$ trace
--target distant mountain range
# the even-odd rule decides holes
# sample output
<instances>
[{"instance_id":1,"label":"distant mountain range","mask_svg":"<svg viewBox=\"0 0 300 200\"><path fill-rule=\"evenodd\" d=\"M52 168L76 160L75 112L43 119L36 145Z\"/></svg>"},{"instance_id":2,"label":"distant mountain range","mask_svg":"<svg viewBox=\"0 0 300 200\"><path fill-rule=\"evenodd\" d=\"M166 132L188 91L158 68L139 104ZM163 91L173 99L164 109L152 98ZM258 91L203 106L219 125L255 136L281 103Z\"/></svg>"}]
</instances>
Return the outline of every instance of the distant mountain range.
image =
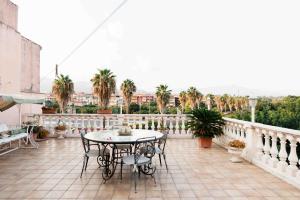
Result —
<instances>
[{"instance_id":1,"label":"distant mountain range","mask_svg":"<svg viewBox=\"0 0 300 200\"><path fill-rule=\"evenodd\" d=\"M266 91L258 89L252 89L238 86L234 85L230 85L228 86L213 87L203 88L199 88L200 92L204 94L208 94L208 93L221 95L226 93L226 94L239 96L283 96L288 95L287 93L280 91ZM92 91L92 85L90 82L78 81L80 82L75 82L75 91L78 92L91 93ZM51 88L52 82L50 79L41 81L41 92L46 93L47 93L51 92ZM140 90L137 92L142 93L153 93L153 91L146 91ZM176 93L178 93L182 90L172 90Z\"/></svg>"}]
</instances>

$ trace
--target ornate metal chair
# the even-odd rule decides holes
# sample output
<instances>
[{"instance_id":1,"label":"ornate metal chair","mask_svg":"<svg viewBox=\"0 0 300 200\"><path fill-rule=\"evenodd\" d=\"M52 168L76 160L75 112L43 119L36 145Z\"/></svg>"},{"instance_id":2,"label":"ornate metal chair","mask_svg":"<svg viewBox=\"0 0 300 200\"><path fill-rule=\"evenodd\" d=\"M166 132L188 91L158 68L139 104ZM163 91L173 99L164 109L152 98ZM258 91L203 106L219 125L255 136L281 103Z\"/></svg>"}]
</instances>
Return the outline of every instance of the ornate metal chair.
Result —
<instances>
[{"instance_id":1,"label":"ornate metal chair","mask_svg":"<svg viewBox=\"0 0 300 200\"><path fill-rule=\"evenodd\" d=\"M144 138L141 138L135 141L134 150L133 154L128 156L124 156L121 161L121 178L122 180L122 175L123 165L132 166L133 166L134 177L135 185L135 192L137 192L136 190L137 174L141 174L139 173L141 172L146 175L150 175L154 180L155 185L156 183L154 175L154 174L156 170L155 166L152 165L152 159L155 154L155 142L156 138L154 137L148 137Z\"/></svg>"},{"instance_id":2,"label":"ornate metal chair","mask_svg":"<svg viewBox=\"0 0 300 200\"><path fill-rule=\"evenodd\" d=\"M168 167L166 159L165 149L167 138L167 134L164 134L163 137L158 140L157 145L155 148L155 153L158 154L160 163L160 166L162 166L161 156L163 156L164 162L168 173Z\"/></svg>"},{"instance_id":3,"label":"ornate metal chair","mask_svg":"<svg viewBox=\"0 0 300 200\"><path fill-rule=\"evenodd\" d=\"M99 165L100 166L104 165L102 163L103 158L104 159L109 159L110 153L111 152L107 149L104 150L100 148L100 144L94 143L90 143L90 141L84 138L84 133L81 133L81 138L84 150L83 160L83 164L81 174L80 176L81 178L84 170L86 171L87 165L90 157L96 157ZM90 148L93 146L95 146L98 148L94 149Z\"/></svg>"}]
</instances>

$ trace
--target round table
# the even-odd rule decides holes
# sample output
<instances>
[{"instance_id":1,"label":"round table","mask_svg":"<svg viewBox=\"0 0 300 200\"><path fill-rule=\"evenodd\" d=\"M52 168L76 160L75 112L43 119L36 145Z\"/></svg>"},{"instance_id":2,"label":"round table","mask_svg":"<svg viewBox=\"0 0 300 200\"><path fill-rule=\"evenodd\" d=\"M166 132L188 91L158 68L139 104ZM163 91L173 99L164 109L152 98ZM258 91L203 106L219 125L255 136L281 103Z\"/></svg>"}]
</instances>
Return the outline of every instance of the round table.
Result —
<instances>
[{"instance_id":1,"label":"round table","mask_svg":"<svg viewBox=\"0 0 300 200\"><path fill-rule=\"evenodd\" d=\"M157 132L159 131L147 130L143 130L133 129L130 136L120 136L118 132L118 130L107 130L92 132L87 133L84 137L85 139L89 141L94 142L101 144L103 154L98 156L97 161L98 159L98 163L102 163L102 165L101 165L104 169L102 172L102 176L104 180L105 181L106 181L112 177L115 171L117 164L118 164L117 159L115 156L115 152L117 148L117 145L125 144L129 144L132 145L138 142L137 140L139 139L143 139L142 142L149 141L153 141L158 140L163 137L163 133ZM108 148L112 150L110 155L106 157L105 153Z\"/></svg>"},{"instance_id":2,"label":"round table","mask_svg":"<svg viewBox=\"0 0 300 200\"><path fill-rule=\"evenodd\" d=\"M87 140L99 143L114 144L132 144L136 143L136 140L149 137L159 139L163 136L163 134L157 131L149 130L143 130L133 129L131 135L129 136L120 136L118 132L118 130L107 130L95 132L92 132L88 133L84 136Z\"/></svg>"}]
</instances>

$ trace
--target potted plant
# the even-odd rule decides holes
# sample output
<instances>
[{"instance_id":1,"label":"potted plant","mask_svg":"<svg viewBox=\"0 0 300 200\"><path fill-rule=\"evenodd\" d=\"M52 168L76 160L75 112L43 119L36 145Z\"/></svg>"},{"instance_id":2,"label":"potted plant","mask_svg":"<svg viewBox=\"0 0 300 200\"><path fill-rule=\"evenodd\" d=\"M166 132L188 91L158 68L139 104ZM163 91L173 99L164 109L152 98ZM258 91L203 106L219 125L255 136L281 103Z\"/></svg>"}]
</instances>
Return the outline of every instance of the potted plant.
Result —
<instances>
[{"instance_id":1,"label":"potted plant","mask_svg":"<svg viewBox=\"0 0 300 200\"><path fill-rule=\"evenodd\" d=\"M187 127L191 130L194 135L194 136L199 138L199 143L202 148L210 148L212 144L212 139L219 136L223 135L223 127L225 123L220 113L220 112L213 110L209 110L205 108L198 108L193 110L192 111L190 116L189 114L189 118L187 123Z\"/></svg>"},{"instance_id":2,"label":"potted plant","mask_svg":"<svg viewBox=\"0 0 300 200\"><path fill-rule=\"evenodd\" d=\"M64 137L66 130L66 125L62 123L57 123L59 124L55 127L55 131L58 136L58 139L64 139Z\"/></svg>"},{"instance_id":3,"label":"potted plant","mask_svg":"<svg viewBox=\"0 0 300 200\"><path fill-rule=\"evenodd\" d=\"M40 127L37 135L37 140L39 141L43 141L44 140L48 137L49 133L50 132L46 129L42 127Z\"/></svg>"},{"instance_id":4,"label":"potted plant","mask_svg":"<svg viewBox=\"0 0 300 200\"><path fill-rule=\"evenodd\" d=\"M241 156L242 152L245 147L245 143L239 140L232 140L234 141L230 141L228 145L229 146L228 148L228 152L233 155L232 156L230 159L231 162L236 163L242 162L242 160L240 156Z\"/></svg>"},{"instance_id":5,"label":"potted plant","mask_svg":"<svg viewBox=\"0 0 300 200\"><path fill-rule=\"evenodd\" d=\"M42 108L42 113L45 114L55 114L57 109L57 106L56 108L55 103L49 100L45 101L45 104Z\"/></svg>"}]
</instances>

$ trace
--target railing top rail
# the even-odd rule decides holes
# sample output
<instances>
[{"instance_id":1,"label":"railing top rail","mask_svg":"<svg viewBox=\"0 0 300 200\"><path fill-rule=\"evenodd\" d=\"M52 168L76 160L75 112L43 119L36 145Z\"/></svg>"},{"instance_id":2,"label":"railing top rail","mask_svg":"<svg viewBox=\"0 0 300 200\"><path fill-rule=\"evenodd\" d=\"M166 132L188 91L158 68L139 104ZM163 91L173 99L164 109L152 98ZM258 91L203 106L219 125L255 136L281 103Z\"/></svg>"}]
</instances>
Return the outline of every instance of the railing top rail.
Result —
<instances>
[{"instance_id":1,"label":"railing top rail","mask_svg":"<svg viewBox=\"0 0 300 200\"><path fill-rule=\"evenodd\" d=\"M246 121L240 120L229 118L224 118L226 121L239 124L242 124L249 127L256 128L260 129L265 130L276 132L284 133L293 135L298 136L300 136L300 131L298 130L291 129L280 127L268 125L259 123L255 123Z\"/></svg>"}]
</instances>

